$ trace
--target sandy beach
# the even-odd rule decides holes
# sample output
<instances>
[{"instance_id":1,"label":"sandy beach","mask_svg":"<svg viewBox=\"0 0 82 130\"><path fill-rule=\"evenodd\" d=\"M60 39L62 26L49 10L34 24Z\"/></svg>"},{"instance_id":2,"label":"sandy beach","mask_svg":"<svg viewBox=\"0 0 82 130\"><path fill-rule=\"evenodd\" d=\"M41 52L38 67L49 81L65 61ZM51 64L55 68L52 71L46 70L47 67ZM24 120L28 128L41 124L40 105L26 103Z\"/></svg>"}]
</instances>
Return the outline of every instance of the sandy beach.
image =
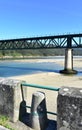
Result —
<instances>
[{"instance_id":1,"label":"sandy beach","mask_svg":"<svg viewBox=\"0 0 82 130\"><path fill-rule=\"evenodd\" d=\"M27 83L41 85L56 87L58 87L56 88L64 86L82 88L82 74L80 75L76 74L78 75L65 75L58 73L52 72L48 72L42 73L43 72L29 75L15 76L10 78L21 80L23 80L27 82ZM38 91L40 91L45 92L46 96L47 108L48 111L56 112L56 108L57 96L58 92L51 91L47 90L39 89L41 90L33 88L28 88L27 92L29 100L28 101L28 105L31 105L32 93ZM28 62L54 62L57 64L60 64L64 69L64 60L62 59L55 59L57 60L51 59L35 59L31 60L33 59L30 60L29 58ZM74 58L73 63L74 68L82 68L82 58ZM55 117L50 115L49 114L49 118L51 118L55 119ZM23 60L20 62L27 62L26 60L24 61Z\"/></svg>"},{"instance_id":2,"label":"sandy beach","mask_svg":"<svg viewBox=\"0 0 82 130\"><path fill-rule=\"evenodd\" d=\"M27 81L26 82L34 84L44 85L56 87L68 86L71 87L82 87L82 75L81 73L82 69L80 71L80 75L76 74L78 75L64 75L59 73L53 72L44 72L29 75L15 76L11 78ZM62 66L63 70L64 68L64 60L62 59L54 59L56 60L52 59L32 59L34 60L30 59L32 60L29 59L28 61L26 60L21 60L21 62L32 62L30 63L37 62L53 62ZM79 57L73 59L73 68L78 71L77 68L80 68L78 69L82 68L82 62L82 58L77 58Z\"/></svg>"}]
</instances>

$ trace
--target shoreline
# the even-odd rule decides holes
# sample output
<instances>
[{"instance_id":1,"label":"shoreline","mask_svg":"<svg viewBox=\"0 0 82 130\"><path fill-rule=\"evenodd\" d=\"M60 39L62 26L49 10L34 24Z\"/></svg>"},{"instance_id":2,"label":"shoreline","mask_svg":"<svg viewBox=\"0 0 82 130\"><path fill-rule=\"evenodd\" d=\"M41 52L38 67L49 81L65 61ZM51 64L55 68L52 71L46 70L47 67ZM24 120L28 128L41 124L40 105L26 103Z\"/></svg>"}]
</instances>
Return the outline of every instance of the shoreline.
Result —
<instances>
[{"instance_id":1,"label":"shoreline","mask_svg":"<svg viewBox=\"0 0 82 130\"><path fill-rule=\"evenodd\" d=\"M47 85L49 84L49 86L53 85L58 86L56 85L61 86L62 86L66 84L66 85L70 86L71 84L73 88L73 86L77 87L75 86L80 86L82 85L81 80L80 82L81 78L81 75L75 74L77 75L66 75L54 72L41 72L37 73L29 74L17 76L12 76L11 78L23 80L28 81L30 83L38 84ZM64 59L30 59L28 60L20 60L21 63L22 62L36 63L40 63L44 62L45 63L50 62L50 63L52 62L57 64L61 66L62 66L63 70L64 68ZM81 72L82 70L82 57L76 57L73 59L73 63L74 69L78 71L77 69L78 67L81 68ZM80 83L78 85L76 82L76 81ZM13 61L19 62L19 61L15 60ZM79 79L80 78L80 81Z\"/></svg>"},{"instance_id":2,"label":"shoreline","mask_svg":"<svg viewBox=\"0 0 82 130\"><path fill-rule=\"evenodd\" d=\"M16 76L9 77L9 79L15 79L23 81L25 81L30 84L35 84L39 85L48 86L60 88L63 86L68 87L74 87L81 88L82 86L82 74L78 76L78 74L76 75L64 75L59 73L53 72L38 72L40 73L28 74L24 75ZM53 91L45 90L41 89L31 88L27 87L27 92L28 98L27 102L28 106L31 106L32 94L37 91L41 91L45 93L46 94L47 110L52 112L56 112L57 110L56 111L57 101L57 97L58 93ZM46 63L49 62L53 62L63 67L61 68L64 68L64 59L31 59L27 60L23 60L19 62L21 63L22 62L28 62L32 63L37 62L35 63L42 62ZM74 69L75 67L76 71L79 66L81 72L82 70L82 57L76 57L78 58L74 58L73 63L74 65ZM56 116L49 115L47 116L51 119L56 119ZM15 60L18 62L20 61ZM30 111L29 109L28 111Z\"/></svg>"}]
</instances>

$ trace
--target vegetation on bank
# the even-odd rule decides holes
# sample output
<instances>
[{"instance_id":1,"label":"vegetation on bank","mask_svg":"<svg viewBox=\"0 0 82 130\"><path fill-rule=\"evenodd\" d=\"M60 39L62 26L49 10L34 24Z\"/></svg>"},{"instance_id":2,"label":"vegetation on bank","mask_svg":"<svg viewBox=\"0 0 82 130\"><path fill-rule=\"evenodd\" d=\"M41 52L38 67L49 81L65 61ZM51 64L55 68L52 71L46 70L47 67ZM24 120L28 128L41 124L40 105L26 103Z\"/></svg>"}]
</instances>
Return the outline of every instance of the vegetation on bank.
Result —
<instances>
[{"instance_id":1,"label":"vegetation on bank","mask_svg":"<svg viewBox=\"0 0 82 130\"><path fill-rule=\"evenodd\" d=\"M9 120L8 117L0 115L0 125L6 127L4 128L8 128L10 130L16 130L12 128L8 123Z\"/></svg>"},{"instance_id":2,"label":"vegetation on bank","mask_svg":"<svg viewBox=\"0 0 82 130\"><path fill-rule=\"evenodd\" d=\"M33 56L31 57L36 56L34 57L39 56L58 56L62 55L60 56L65 55L65 49L35 49L37 50L33 49L29 49L31 50L28 49L26 50L1 50L0 53L0 58L12 58L10 59L15 58L27 58ZM76 55L82 55L82 49L73 49L73 54Z\"/></svg>"}]
</instances>

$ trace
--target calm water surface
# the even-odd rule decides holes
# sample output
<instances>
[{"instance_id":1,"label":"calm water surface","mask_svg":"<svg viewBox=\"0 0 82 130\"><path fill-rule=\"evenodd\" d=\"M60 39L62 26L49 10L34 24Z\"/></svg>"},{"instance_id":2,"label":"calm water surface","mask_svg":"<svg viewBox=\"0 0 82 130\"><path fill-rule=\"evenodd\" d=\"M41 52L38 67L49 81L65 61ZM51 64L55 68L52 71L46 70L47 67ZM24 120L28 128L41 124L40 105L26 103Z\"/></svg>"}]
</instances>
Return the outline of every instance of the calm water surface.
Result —
<instances>
[{"instance_id":1,"label":"calm water surface","mask_svg":"<svg viewBox=\"0 0 82 130\"><path fill-rule=\"evenodd\" d=\"M64 67L64 66L59 65L54 62L27 62L29 61L25 62L21 62L20 60L17 61L12 60L8 61L0 61L0 77L6 77L17 76L31 74L35 73L48 72L54 72L59 73L60 70L65 68ZM53 60L58 59L63 59L65 58L60 56L58 57L46 57L46 59L55 59ZM82 75L82 68L74 68L80 72L77 74ZM45 57L40 58L43 59L45 59Z\"/></svg>"}]
</instances>

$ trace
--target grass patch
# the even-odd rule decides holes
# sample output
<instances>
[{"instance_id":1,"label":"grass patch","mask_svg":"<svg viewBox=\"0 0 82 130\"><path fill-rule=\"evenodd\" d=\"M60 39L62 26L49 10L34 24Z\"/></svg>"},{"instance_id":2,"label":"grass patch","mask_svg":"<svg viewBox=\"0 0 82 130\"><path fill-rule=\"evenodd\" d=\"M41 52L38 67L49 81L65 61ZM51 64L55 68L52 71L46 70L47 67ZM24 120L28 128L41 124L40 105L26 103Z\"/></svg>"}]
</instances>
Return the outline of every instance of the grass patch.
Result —
<instances>
[{"instance_id":1,"label":"grass patch","mask_svg":"<svg viewBox=\"0 0 82 130\"><path fill-rule=\"evenodd\" d=\"M11 127L8 123L9 119L9 118L5 116L0 115L0 125L5 127L9 129L10 130L16 130L12 128Z\"/></svg>"}]
</instances>

